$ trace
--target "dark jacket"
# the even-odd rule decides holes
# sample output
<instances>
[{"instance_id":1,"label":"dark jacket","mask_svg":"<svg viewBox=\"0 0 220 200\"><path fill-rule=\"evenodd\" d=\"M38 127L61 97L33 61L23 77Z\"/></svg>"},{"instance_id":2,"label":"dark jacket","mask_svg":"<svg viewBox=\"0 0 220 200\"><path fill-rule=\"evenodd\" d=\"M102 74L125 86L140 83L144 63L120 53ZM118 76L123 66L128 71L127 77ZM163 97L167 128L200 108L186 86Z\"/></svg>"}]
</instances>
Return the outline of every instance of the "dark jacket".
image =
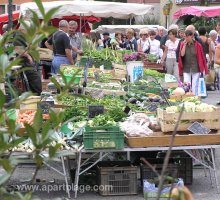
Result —
<instances>
[{"instance_id":1,"label":"dark jacket","mask_svg":"<svg viewBox=\"0 0 220 200\"><path fill-rule=\"evenodd\" d=\"M127 50L137 51L138 49L137 41L134 37L132 41L126 41L124 44L124 48Z\"/></svg>"}]
</instances>

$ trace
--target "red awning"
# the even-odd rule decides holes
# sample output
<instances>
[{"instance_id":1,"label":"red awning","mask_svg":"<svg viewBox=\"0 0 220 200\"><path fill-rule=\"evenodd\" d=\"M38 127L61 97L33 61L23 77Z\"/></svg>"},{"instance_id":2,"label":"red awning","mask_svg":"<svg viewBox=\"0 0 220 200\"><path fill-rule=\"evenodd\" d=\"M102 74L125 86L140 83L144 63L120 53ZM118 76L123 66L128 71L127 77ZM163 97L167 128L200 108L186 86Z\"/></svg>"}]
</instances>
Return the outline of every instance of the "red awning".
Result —
<instances>
[{"instance_id":1,"label":"red awning","mask_svg":"<svg viewBox=\"0 0 220 200\"><path fill-rule=\"evenodd\" d=\"M4 14L0 15L0 23L7 23L8 21L8 14ZM13 21L17 20L19 18L20 12L18 11L14 11L13 14Z\"/></svg>"},{"instance_id":2,"label":"red awning","mask_svg":"<svg viewBox=\"0 0 220 200\"><path fill-rule=\"evenodd\" d=\"M5 23L8 23L8 14L4 14L0 15L0 34L4 33L2 32L2 28ZM17 21L20 15L20 12L19 11L15 11L12 13L13 19L13 23L16 24L17 24L18 21Z\"/></svg>"},{"instance_id":3,"label":"red awning","mask_svg":"<svg viewBox=\"0 0 220 200\"><path fill-rule=\"evenodd\" d=\"M65 16L60 19L57 18L51 19L53 26L58 27L59 21L63 19L67 20L68 21L74 20L77 21L78 25L78 27L77 31L80 31L80 18L81 20L81 32L85 33L89 33L91 30L91 29L88 23L93 23L102 21L100 20L102 19L97 17L91 16L77 16L73 15L75 16ZM2 34L2 28L3 24L8 23L8 14L2 14L4 15L0 15L0 34ZM14 11L13 14L13 21L17 21L19 17L20 13L19 11Z\"/></svg>"}]
</instances>

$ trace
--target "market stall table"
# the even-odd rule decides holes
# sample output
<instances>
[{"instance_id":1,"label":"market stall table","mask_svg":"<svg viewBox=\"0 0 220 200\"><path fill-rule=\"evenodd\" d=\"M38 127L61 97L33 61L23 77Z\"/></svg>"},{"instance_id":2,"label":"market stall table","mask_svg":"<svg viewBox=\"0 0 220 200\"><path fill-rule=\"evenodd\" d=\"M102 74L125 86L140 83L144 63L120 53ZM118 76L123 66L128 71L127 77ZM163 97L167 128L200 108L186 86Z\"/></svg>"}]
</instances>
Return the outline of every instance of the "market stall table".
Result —
<instances>
[{"instance_id":1,"label":"market stall table","mask_svg":"<svg viewBox=\"0 0 220 200\"><path fill-rule=\"evenodd\" d=\"M136 152L140 151L144 152L151 151L166 151L170 148L168 146L160 147L135 148L131 148L127 147L123 149L119 150L120 149L103 149L89 150L85 150L83 146L76 152L77 165L76 169L75 178L74 188L78 188L79 178L80 174L81 175L94 166L105 157L110 153L122 152L127 153L127 159L130 160L130 152ZM220 148L220 145L203 145L199 146L193 145L195 146L178 146L172 147L172 150L182 150L186 152L187 154L193 158L203 166L204 166L204 169L209 169L211 184L213 185L211 172L215 173L214 174L215 183L217 188L217 192L220 193L220 189L216 170L215 158L214 153L214 149ZM96 161L92 163L92 164L82 171L80 171L82 166L89 163L88 162L89 160L98 155L100 155L99 156ZM84 154L85 153L92 153L91 156L82 163L82 154ZM77 190L75 190L75 198L77 198ZM197 151L197 156L196 153L192 151Z\"/></svg>"}]
</instances>

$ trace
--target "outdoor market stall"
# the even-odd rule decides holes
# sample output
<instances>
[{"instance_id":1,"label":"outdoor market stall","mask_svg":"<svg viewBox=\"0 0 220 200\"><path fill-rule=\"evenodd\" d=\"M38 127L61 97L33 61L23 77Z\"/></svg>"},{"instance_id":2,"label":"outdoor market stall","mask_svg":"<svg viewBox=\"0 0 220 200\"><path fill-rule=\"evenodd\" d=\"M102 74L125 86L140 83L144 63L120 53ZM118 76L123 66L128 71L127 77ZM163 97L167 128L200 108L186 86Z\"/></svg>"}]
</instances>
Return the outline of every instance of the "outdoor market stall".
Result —
<instances>
[{"instance_id":1,"label":"outdoor market stall","mask_svg":"<svg viewBox=\"0 0 220 200\"><path fill-rule=\"evenodd\" d=\"M172 150L183 150L209 170L210 174L214 174L216 186L219 192L218 179L216 173L215 158L212 149L219 148L220 140L219 132L214 131L220 129L220 114L219 109L214 106L202 103L198 97L193 96L190 92L185 92L190 89L184 85L178 87L175 82L165 82L167 78L164 74L148 69L144 69L144 75L141 80L134 80L134 83L124 82L121 86L121 91L125 91L123 95L112 92L106 96L105 92L106 90L114 91L116 85L108 84L112 82L111 77L105 75L110 71L91 68L87 68L88 77L94 78L91 87L98 87L104 93L100 96L86 91L87 98L80 98L78 95L74 97L74 91L66 96L59 97L59 94L48 93L49 97L44 97L41 99L32 98L22 104L17 119L17 124L22 123L20 115L29 112L27 108L36 109L36 102L41 101L45 106L42 107L45 113L49 108L55 106L63 109L65 116L65 120L70 122L62 124L59 132L53 134L54 140L54 144L61 143L63 147L58 151L66 153L61 157L63 172L61 173L64 177L67 185L67 173L65 172L64 157L76 156L75 181L75 186L77 187L80 176L90 169L113 152L126 153L128 160L131 160L130 152L164 151L168 150L171 138L170 132L172 132L176 123L180 113L181 105L185 105L183 115L179 125ZM80 87L83 80L83 72L84 68L68 66L63 66L60 72L64 73L64 77L57 77L57 81L61 84L72 83L72 87ZM30 153L33 149L30 141L26 141L16 151L22 150ZM82 156L91 153L86 161L82 161ZM80 78L74 77L75 72L80 74ZM135 187L136 182L133 178L131 181ZM187 129L196 124L190 132ZM135 175L137 172L132 168L131 172ZM166 85L169 89L165 89L162 85ZM130 193L122 192L119 194L132 194ZM196 123L201 125L205 125L205 129ZM88 164L92 157L92 164ZM47 119L46 113L42 116ZM111 171L117 170L114 166ZM183 178L187 182L186 178L182 173ZM75 189L75 197L77 197L77 192ZM106 78L101 78L102 73ZM33 117L34 113L28 113ZM124 145L124 137L127 141ZM70 195L69 190L67 190L68 196ZM67 81L68 76L72 77ZM125 111L127 106L130 109ZM35 108L31 107L35 103ZM25 133L24 128L21 133ZM174 97L170 99L169 95ZM62 112L60 109L56 112Z\"/></svg>"}]
</instances>

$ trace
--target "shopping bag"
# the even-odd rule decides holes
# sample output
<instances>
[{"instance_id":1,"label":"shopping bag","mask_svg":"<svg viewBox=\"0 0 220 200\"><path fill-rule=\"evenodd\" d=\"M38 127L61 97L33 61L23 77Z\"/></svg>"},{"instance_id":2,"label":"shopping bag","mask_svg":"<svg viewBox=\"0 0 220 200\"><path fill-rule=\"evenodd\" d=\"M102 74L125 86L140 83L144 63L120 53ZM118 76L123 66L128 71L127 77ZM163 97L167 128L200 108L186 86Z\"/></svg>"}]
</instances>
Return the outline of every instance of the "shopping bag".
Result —
<instances>
[{"instance_id":1,"label":"shopping bag","mask_svg":"<svg viewBox=\"0 0 220 200\"><path fill-rule=\"evenodd\" d=\"M206 84L209 85L214 85L215 84L216 74L215 70L209 70L209 74L206 75L206 79L204 80L206 80Z\"/></svg>"},{"instance_id":2,"label":"shopping bag","mask_svg":"<svg viewBox=\"0 0 220 200\"><path fill-rule=\"evenodd\" d=\"M198 88L198 96L205 97L207 96L206 85L205 80L202 73L201 74L199 79Z\"/></svg>"}]
</instances>

